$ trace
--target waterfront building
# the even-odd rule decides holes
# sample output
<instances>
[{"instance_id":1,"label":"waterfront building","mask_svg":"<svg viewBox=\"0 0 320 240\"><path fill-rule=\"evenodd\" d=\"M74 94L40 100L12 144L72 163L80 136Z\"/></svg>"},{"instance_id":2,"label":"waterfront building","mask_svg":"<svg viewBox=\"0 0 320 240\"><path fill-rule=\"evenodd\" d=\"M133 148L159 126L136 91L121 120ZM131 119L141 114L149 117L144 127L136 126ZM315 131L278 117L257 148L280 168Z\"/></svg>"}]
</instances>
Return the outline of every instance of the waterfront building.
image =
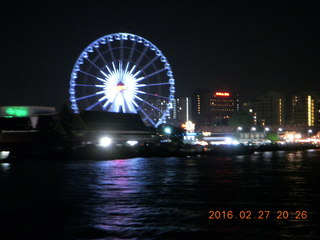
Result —
<instances>
[{"instance_id":1,"label":"waterfront building","mask_svg":"<svg viewBox=\"0 0 320 240\"><path fill-rule=\"evenodd\" d=\"M265 127L270 127L274 129L280 128L284 128L297 131L305 131L306 128L320 127L320 94L316 92L306 92L294 94L286 94L271 91L266 94L260 96L255 100L244 103L242 107L243 111L250 113L252 116L253 125Z\"/></svg>"},{"instance_id":2,"label":"waterfront building","mask_svg":"<svg viewBox=\"0 0 320 240\"><path fill-rule=\"evenodd\" d=\"M139 143L139 144L144 143L152 142L153 143L157 141L156 129L146 126L138 114L126 113L118 113L98 111L84 111L78 115L84 124L84 128L79 130L82 134L84 136L82 140L86 142L97 143L101 138L106 136L111 139L114 143L121 144L125 144L129 141L133 141Z\"/></svg>"},{"instance_id":3,"label":"waterfront building","mask_svg":"<svg viewBox=\"0 0 320 240\"><path fill-rule=\"evenodd\" d=\"M232 113L240 110L240 103L238 94L230 91L214 90L196 90L193 95L194 110L196 122L201 125L208 125L223 126L228 124L228 120L232 114Z\"/></svg>"},{"instance_id":4,"label":"waterfront building","mask_svg":"<svg viewBox=\"0 0 320 240\"><path fill-rule=\"evenodd\" d=\"M183 98L177 98L176 101L176 108L175 112L176 112L175 116L179 123L184 123L191 120L192 122L192 101L190 97L185 97Z\"/></svg>"},{"instance_id":5,"label":"waterfront building","mask_svg":"<svg viewBox=\"0 0 320 240\"><path fill-rule=\"evenodd\" d=\"M292 123L296 125L300 125L305 126L312 127L319 123L319 95L314 92L305 92L301 94L296 94L291 97L291 107Z\"/></svg>"},{"instance_id":6,"label":"waterfront building","mask_svg":"<svg viewBox=\"0 0 320 240\"><path fill-rule=\"evenodd\" d=\"M274 125L280 126L284 124L285 120L285 99L283 95L280 93L271 91L266 94L259 96L256 100L252 101L252 107L253 115L256 116L255 123L260 126L276 126Z\"/></svg>"}]
</instances>

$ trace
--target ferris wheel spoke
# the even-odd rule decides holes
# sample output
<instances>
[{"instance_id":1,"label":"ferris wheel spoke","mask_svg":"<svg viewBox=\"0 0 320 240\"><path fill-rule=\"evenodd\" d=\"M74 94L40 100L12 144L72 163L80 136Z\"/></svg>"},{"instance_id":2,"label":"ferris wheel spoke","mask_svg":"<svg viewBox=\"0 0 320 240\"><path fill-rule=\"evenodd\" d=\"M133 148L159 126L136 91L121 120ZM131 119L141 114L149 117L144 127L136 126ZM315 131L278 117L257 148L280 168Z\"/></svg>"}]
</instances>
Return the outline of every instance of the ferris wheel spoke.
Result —
<instances>
[{"instance_id":1,"label":"ferris wheel spoke","mask_svg":"<svg viewBox=\"0 0 320 240\"><path fill-rule=\"evenodd\" d=\"M110 53L113 63L115 60L112 47L109 41L107 41L108 46L110 50Z\"/></svg>"},{"instance_id":2,"label":"ferris wheel spoke","mask_svg":"<svg viewBox=\"0 0 320 240\"><path fill-rule=\"evenodd\" d=\"M87 87L99 87L103 85L94 85L80 84L76 84L76 86ZM104 84L103 86L105 87Z\"/></svg>"},{"instance_id":3,"label":"ferris wheel spoke","mask_svg":"<svg viewBox=\"0 0 320 240\"><path fill-rule=\"evenodd\" d=\"M98 53L101 59L103 60L104 64L107 64L107 62L101 53L99 49L100 48L96 48L96 50Z\"/></svg>"},{"instance_id":4,"label":"ferris wheel spoke","mask_svg":"<svg viewBox=\"0 0 320 240\"><path fill-rule=\"evenodd\" d=\"M111 99L108 99L103 105L103 110L106 110L109 104L112 104L113 100L112 102ZM99 98L99 102L101 99L101 101L105 99L106 98L101 98L100 100Z\"/></svg>"},{"instance_id":5,"label":"ferris wheel spoke","mask_svg":"<svg viewBox=\"0 0 320 240\"><path fill-rule=\"evenodd\" d=\"M129 66L129 62L127 62L126 67L124 72L127 73L129 71L127 71Z\"/></svg>"},{"instance_id":6,"label":"ferris wheel spoke","mask_svg":"<svg viewBox=\"0 0 320 240\"><path fill-rule=\"evenodd\" d=\"M134 106L138 106L136 102L132 99L128 98L130 97L122 93L122 95L126 104L127 104L129 111L132 112L136 113L136 110Z\"/></svg>"},{"instance_id":7,"label":"ferris wheel spoke","mask_svg":"<svg viewBox=\"0 0 320 240\"><path fill-rule=\"evenodd\" d=\"M156 56L144 66L141 70L142 71L143 71L147 68L152 64L155 62L153 61L155 61L161 56L156 55L158 56Z\"/></svg>"},{"instance_id":8,"label":"ferris wheel spoke","mask_svg":"<svg viewBox=\"0 0 320 240\"><path fill-rule=\"evenodd\" d=\"M133 55L136 45L136 41L134 41L133 40L132 45L129 57L128 62L131 62Z\"/></svg>"},{"instance_id":9,"label":"ferris wheel spoke","mask_svg":"<svg viewBox=\"0 0 320 240\"><path fill-rule=\"evenodd\" d=\"M101 78L99 78L99 77L84 71L80 70L78 71L86 75L96 79L103 82L105 82L107 81Z\"/></svg>"},{"instance_id":10,"label":"ferris wheel spoke","mask_svg":"<svg viewBox=\"0 0 320 240\"><path fill-rule=\"evenodd\" d=\"M99 67L93 62L88 58L86 58L87 61L96 68L100 71L101 71L101 68Z\"/></svg>"},{"instance_id":11,"label":"ferris wheel spoke","mask_svg":"<svg viewBox=\"0 0 320 240\"><path fill-rule=\"evenodd\" d=\"M142 59L145 55L145 54L147 51L149 47L147 46L146 46L143 51L140 55L138 59L135 63L135 65L139 66L140 63Z\"/></svg>"},{"instance_id":12,"label":"ferris wheel spoke","mask_svg":"<svg viewBox=\"0 0 320 240\"><path fill-rule=\"evenodd\" d=\"M150 84L141 84L135 85L138 87L145 87L152 86L167 85L171 83L167 82L164 82L166 83L162 83Z\"/></svg>"},{"instance_id":13,"label":"ferris wheel spoke","mask_svg":"<svg viewBox=\"0 0 320 240\"><path fill-rule=\"evenodd\" d=\"M105 66L107 69L109 73L110 74L108 74L101 70L99 71L107 78L109 78L113 72L112 72L107 64Z\"/></svg>"},{"instance_id":14,"label":"ferris wheel spoke","mask_svg":"<svg viewBox=\"0 0 320 240\"><path fill-rule=\"evenodd\" d=\"M147 101L139 97L136 97L136 98L145 103L154 109L160 112L161 113L163 113L163 111L158 108Z\"/></svg>"},{"instance_id":15,"label":"ferris wheel spoke","mask_svg":"<svg viewBox=\"0 0 320 240\"><path fill-rule=\"evenodd\" d=\"M120 59L123 59L123 41L121 38L120 43Z\"/></svg>"},{"instance_id":16,"label":"ferris wheel spoke","mask_svg":"<svg viewBox=\"0 0 320 240\"><path fill-rule=\"evenodd\" d=\"M113 99L109 98L104 104L103 106L103 110L104 110L109 106L107 105L114 104L115 101L117 97L118 93L118 91L115 95L114 93ZM107 98L106 95L104 99L104 97L99 100L103 101L102 100Z\"/></svg>"},{"instance_id":17,"label":"ferris wheel spoke","mask_svg":"<svg viewBox=\"0 0 320 240\"><path fill-rule=\"evenodd\" d=\"M148 92L143 92L139 91L139 93L147 95L152 96L159 98L166 99L164 100L169 100L169 97L167 97L155 94L147 93Z\"/></svg>"},{"instance_id":18,"label":"ferris wheel spoke","mask_svg":"<svg viewBox=\"0 0 320 240\"><path fill-rule=\"evenodd\" d=\"M104 94L104 91L100 91L102 92L97 92L93 94L80 97L75 99L76 101L85 99L96 96L102 94Z\"/></svg>"},{"instance_id":19,"label":"ferris wheel spoke","mask_svg":"<svg viewBox=\"0 0 320 240\"><path fill-rule=\"evenodd\" d=\"M136 65L133 65L133 66L129 72L128 73L130 76L136 67Z\"/></svg>"},{"instance_id":20,"label":"ferris wheel spoke","mask_svg":"<svg viewBox=\"0 0 320 240\"><path fill-rule=\"evenodd\" d=\"M100 103L106 99L107 99L107 96L106 95L104 96L99 99L98 98L98 102L100 102Z\"/></svg>"},{"instance_id":21,"label":"ferris wheel spoke","mask_svg":"<svg viewBox=\"0 0 320 240\"><path fill-rule=\"evenodd\" d=\"M147 119L151 122L152 125L155 125L155 123L144 110L140 107L136 110L139 111L141 111L146 118Z\"/></svg>"},{"instance_id":22,"label":"ferris wheel spoke","mask_svg":"<svg viewBox=\"0 0 320 240\"><path fill-rule=\"evenodd\" d=\"M163 68L159 70L152 73L148 75L137 79L137 82L144 80L160 73L166 70L166 68Z\"/></svg>"},{"instance_id":23,"label":"ferris wheel spoke","mask_svg":"<svg viewBox=\"0 0 320 240\"><path fill-rule=\"evenodd\" d=\"M88 111L95 107L101 103L102 102L98 101L96 102L85 109L87 111Z\"/></svg>"}]
</instances>

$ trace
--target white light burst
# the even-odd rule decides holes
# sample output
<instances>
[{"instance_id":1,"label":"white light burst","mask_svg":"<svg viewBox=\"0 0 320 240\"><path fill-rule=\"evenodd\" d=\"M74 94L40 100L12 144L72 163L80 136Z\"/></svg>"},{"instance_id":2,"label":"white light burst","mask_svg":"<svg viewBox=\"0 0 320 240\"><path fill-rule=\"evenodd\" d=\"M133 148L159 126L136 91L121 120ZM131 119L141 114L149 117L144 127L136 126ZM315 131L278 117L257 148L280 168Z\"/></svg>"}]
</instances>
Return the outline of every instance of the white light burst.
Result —
<instances>
[{"instance_id":1,"label":"white light burst","mask_svg":"<svg viewBox=\"0 0 320 240\"><path fill-rule=\"evenodd\" d=\"M113 61L112 64L112 71L106 64L107 73L101 70L100 72L103 74L104 78L96 78L104 83L101 85L94 85L99 88L102 88L103 91L96 92L96 94L103 92L104 96L99 99L98 101L103 104L103 110L106 110L112 112L137 113L137 110L139 107L135 100L137 99L141 101L143 100L137 94L145 94L145 92L138 90L140 86L141 87L145 86L145 84L139 84L137 83L145 78L143 77L137 78L141 72L140 70L136 71L135 72L136 68L135 64L129 71L129 63L126 64L125 68L123 68L123 63L119 60L118 69Z\"/></svg>"}]
</instances>

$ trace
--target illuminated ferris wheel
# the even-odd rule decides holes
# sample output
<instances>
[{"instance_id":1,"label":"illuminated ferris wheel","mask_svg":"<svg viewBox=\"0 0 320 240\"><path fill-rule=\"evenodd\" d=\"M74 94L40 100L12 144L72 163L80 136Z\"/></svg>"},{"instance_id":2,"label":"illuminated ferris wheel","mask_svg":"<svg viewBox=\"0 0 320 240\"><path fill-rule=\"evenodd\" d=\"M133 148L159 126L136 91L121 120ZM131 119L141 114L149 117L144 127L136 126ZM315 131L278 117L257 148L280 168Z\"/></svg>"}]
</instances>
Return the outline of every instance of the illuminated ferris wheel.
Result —
<instances>
[{"instance_id":1,"label":"illuminated ferris wheel","mask_svg":"<svg viewBox=\"0 0 320 240\"><path fill-rule=\"evenodd\" d=\"M78 113L82 110L96 110L112 112L135 113L139 114L147 126L152 126L156 127L165 122L173 103L175 88L175 82L171 68L166 58L158 48L149 41L139 36L128 33L117 33L104 36L96 40L86 47L77 60L72 71L70 82L70 96L71 106L74 112Z\"/></svg>"}]
</instances>

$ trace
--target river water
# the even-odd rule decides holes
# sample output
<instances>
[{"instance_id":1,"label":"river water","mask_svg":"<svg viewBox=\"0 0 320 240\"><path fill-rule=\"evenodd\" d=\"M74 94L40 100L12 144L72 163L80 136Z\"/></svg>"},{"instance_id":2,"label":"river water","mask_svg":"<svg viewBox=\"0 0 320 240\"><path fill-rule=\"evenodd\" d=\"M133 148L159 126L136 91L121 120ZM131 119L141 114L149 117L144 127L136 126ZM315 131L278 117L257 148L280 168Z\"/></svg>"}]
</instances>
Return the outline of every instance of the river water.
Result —
<instances>
[{"instance_id":1,"label":"river water","mask_svg":"<svg viewBox=\"0 0 320 240\"><path fill-rule=\"evenodd\" d=\"M0 163L0 239L155 239L304 239L320 239L319 205L320 201L320 150L307 150L301 151L257 152L252 155L227 157L195 156L184 158L139 158L98 161L88 160L74 161L22 159L8 163Z\"/></svg>"}]
</instances>

